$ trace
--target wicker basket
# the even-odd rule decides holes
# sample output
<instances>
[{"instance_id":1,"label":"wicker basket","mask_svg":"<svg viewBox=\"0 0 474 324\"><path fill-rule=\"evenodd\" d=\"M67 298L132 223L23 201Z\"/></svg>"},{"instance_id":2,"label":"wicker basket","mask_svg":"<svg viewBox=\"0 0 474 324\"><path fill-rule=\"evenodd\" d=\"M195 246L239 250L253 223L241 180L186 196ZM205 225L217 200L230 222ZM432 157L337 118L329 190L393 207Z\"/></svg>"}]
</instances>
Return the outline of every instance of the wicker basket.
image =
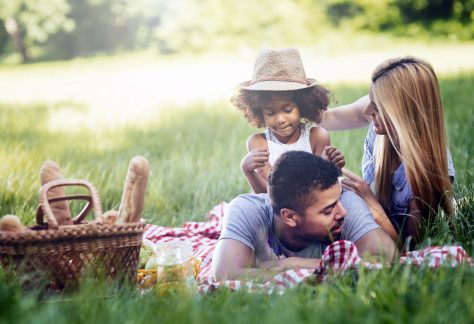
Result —
<instances>
[{"instance_id":1,"label":"wicker basket","mask_svg":"<svg viewBox=\"0 0 474 324\"><path fill-rule=\"evenodd\" d=\"M139 252L141 247L144 224L140 223L130 223L109 225L101 224L100 219L102 213L98 194L93 185L84 180L56 180L43 185L40 190L39 197L40 202L37 215L37 224L27 231L18 233L0 232L0 262L5 269L13 269L15 273L23 276L28 286L37 287L47 287L51 289L58 290L77 285L84 275L95 275L116 280L118 279L127 281L131 284L135 284ZM84 200L88 203L74 220L74 225L59 226L53 213L50 204L64 200ZM90 195L75 195L47 200L47 194L50 189L60 186L80 186L88 189ZM85 217L92 208L96 220L92 222L86 222ZM48 222L44 222L45 215Z\"/></svg>"}]
</instances>

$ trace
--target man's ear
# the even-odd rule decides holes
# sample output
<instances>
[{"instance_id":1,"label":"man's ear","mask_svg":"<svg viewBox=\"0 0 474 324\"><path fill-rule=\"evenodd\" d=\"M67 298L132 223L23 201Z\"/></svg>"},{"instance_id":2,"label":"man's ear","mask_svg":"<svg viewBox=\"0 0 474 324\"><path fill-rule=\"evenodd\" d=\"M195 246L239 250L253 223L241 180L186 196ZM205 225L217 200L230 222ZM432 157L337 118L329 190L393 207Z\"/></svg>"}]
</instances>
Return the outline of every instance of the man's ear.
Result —
<instances>
[{"instance_id":1,"label":"man's ear","mask_svg":"<svg viewBox=\"0 0 474 324\"><path fill-rule=\"evenodd\" d=\"M300 220L301 216L295 211L291 209L286 208L282 208L280 211L280 217L285 224L291 227L296 227L300 222Z\"/></svg>"}]
</instances>

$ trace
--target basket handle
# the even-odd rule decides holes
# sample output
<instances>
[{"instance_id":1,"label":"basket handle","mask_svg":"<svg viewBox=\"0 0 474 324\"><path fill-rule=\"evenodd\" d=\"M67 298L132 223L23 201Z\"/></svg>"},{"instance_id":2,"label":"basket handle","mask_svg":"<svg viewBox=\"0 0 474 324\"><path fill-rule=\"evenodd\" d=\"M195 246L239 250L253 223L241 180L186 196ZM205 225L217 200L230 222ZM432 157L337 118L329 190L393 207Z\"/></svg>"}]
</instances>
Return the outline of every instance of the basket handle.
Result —
<instances>
[{"instance_id":1,"label":"basket handle","mask_svg":"<svg viewBox=\"0 0 474 324\"><path fill-rule=\"evenodd\" d=\"M73 223L76 224L81 223L82 221L92 208L92 197L89 195L69 195L71 196L57 197L48 199L49 203L53 203L61 201L78 200L83 200L87 202L87 203L77 216L73 219ZM36 219L38 225L44 225L44 214L40 204L39 206L38 204Z\"/></svg>"},{"instance_id":2,"label":"basket handle","mask_svg":"<svg viewBox=\"0 0 474 324\"><path fill-rule=\"evenodd\" d=\"M37 216L38 225L43 223L43 216L46 215L48 219L48 228L54 229L58 229L58 224L56 218L51 209L50 203L70 199L80 199L87 200L88 203L79 214L74 221L74 223L80 222L84 218L92 207L95 219L99 219L102 214L102 212L99 195L96 189L92 184L85 180L78 180L74 179L70 180L66 179L59 179L48 182L41 187L39 193L39 200L41 212L38 211ZM48 200L47 195L50 189L61 186L82 186L89 190L90 196L77 195L66 197L59 197Z\"/></svg>"}]
</instances>

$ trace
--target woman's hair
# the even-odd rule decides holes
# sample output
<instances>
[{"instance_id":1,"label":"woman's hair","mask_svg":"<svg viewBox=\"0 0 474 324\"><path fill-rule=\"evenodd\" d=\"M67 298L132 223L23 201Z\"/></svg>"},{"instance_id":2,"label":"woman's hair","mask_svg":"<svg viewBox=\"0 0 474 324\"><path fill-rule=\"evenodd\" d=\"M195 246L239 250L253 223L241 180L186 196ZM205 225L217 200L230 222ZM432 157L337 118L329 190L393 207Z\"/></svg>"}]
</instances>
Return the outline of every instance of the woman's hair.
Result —
<instances>
[{"instance_id":1,"label":"woman's hair","mask_svg":"<svg viewBox=\"0 0 474 324\"><path fill-rule=\"evenodd\" d=\"M325 111L330 101L330 91L320 85L316 85L312 87L299 90L285 91L256 91L239 89L237 95L231 98L231 102L244 113L245 118L253 125L260 128L265 126L262 109L272 98L276 97L288 99L296 104L300 112L302 118L318 123L321 121L321 112Z\"/></svg>"},{"instance_id":2,"label":"woman's hair","mask_svg":"<svg viewBox=\"0 0 474 324\"><path fill-rule=\"evenodd\" d=\"M447 139L444 121L444 114L437 77L430 64L418 58L412 57L387 59L374 70L372 77L372 91L375 103L379 110L388 135L378 138L376 146L376 190L378 199L384 206L389 206L391 199L391 175L393 170L392 165L399 159L404 162L407 177L418 207L424 217L437 212L439 206L449 215L453 214L451 181L448 175Z\"/></svg>"}]
</instances>

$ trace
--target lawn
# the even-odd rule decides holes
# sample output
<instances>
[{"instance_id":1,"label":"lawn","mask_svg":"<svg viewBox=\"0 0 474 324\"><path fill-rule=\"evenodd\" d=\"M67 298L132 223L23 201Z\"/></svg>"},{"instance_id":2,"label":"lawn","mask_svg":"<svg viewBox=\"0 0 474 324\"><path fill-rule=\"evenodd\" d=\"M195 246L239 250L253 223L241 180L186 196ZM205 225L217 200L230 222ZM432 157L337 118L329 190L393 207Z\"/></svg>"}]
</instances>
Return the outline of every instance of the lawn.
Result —
<instances>
[{"instance_id":1,"label":"lawn","mask_svg":"<svg viewBox=\"0 0 474 324\"><path fill-rule=\"evenodd\" d=\"M61 101L51 104L0 104L0 180L0 215L15 214L21 217L24 223L33 224L36 207L40 166L45 159L52 159L59 163L65 176L69 178L85 178L95 184L101 196L104 210L118 209L129 160L136 155L143 155L151 162L151 173L143 216L148 222L168 226L179 226L186 220L203 220L206 212L217 203L230 200L235 196L250 190L240 170L239 163L245 152L245 139L254 131L228 102L224 100L162 107L141 120L118 127L88 127L87 120L80 119L88 112L87 107L74 101ZM135 290L114 287L91 278L79 291L65 296L38 297L37 293L20 291L17 280L0 273L0 323L10 323L133 322L268 322L277 323L300 322L341 322L388 323L411 322L469 323L474 321L474 268L463 267L432 270L406 267L396 267L382 271L352 273L317 286L301 286L280 296L222 291L203 296L170 296L161 299L153 294L142 296ZM474 122L472 107L474 100L474 74L467 73L440 78L451 149L456 169L455 195L458 202L458 213L449 225L444 222L435 223L425 234L424 242L418 247L439 244L461 244L472 257L474 250L474 174L472 126ZM348 168L359 171L365 130L331 133L332 142L345 153ZM365 85L331 85L338 103L346 103L366 93ZM82 121L77 128L51 127L58 124L57 116L64 116L65 110L70 119Z\"/></svg>"}]
</instances>

